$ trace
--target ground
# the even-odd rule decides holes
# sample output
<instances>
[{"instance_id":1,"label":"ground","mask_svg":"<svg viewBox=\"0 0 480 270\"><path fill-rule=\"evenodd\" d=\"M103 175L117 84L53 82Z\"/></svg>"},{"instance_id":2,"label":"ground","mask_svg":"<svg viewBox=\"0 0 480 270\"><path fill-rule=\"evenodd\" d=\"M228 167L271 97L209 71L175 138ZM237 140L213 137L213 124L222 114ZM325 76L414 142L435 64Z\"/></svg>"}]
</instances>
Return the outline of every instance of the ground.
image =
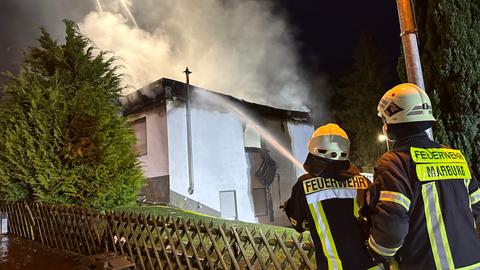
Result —
<instances>
[{"instance_id":1,"label":"ground","mask_svg":"<svg viewBox=\"0 0 480 270\"><path fill-rule=\"evenodd\" d=\"M79 265L78 261L81 256L60 250L46 247L36 242L28 240L12 235L0 235L0 270L28 270L32 269L41 270L54 270L73 269Z\"/></svg>"}]
</instances>

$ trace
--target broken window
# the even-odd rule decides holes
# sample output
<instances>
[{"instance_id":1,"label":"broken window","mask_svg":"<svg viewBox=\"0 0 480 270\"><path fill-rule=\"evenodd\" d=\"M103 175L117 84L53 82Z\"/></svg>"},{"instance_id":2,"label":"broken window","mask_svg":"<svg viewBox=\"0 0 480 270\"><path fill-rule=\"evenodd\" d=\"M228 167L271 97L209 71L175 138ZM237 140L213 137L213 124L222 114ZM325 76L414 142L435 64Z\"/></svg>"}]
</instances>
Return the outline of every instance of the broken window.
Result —
<instances>
[{"instance_id":1,"label":"broken window","mask_svg":"<svg viewBox=\"0 0 480 270\"><path fill-rule=\"evenodd\" d=\"M139 119L138 119L133 122L133 127L135 134L136 137L135 152L137 156L143 156L147 154L147 141L146 122L146 118L144 117Z\"/></svg>"},{"instance_id":2,"label":"broken window","mask_svg":"<svg viewBox=\"0 0 480 270\"><path fill-rule=\"evenodd\" d=\"M266 216L268 213L267 202L266 189L264 188L253 188L252 191L253 202L254 206L255 216Z\"/></svg>"}]
</instances>

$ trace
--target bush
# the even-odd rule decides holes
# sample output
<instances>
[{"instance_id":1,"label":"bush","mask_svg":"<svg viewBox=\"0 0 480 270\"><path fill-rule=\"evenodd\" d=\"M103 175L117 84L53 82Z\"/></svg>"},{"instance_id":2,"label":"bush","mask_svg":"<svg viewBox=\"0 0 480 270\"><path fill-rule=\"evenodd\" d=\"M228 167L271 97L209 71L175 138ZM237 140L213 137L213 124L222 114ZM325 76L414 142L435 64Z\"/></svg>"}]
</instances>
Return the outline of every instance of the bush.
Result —
<instances>
[{"instance_id":1,"label":"bush","mask_svg":"<svg viewBox=\"0 0 480 270\"><path fill-rule=\"evenodd\" d=\"M116 102L122 89L120 85L120 76L116 74L117 67L113 65L114 58L107 58L105 52L98 51L88 39L79 32L77 27L73 22L65 21L66 27L65 44L60 44L52 39L43 28L39 41L41 46L27 50L18 75L7 73L8 82L4 85L0 107L0 197L8 201L35 200L47 203L64 204L75 204L99 208L109 208L133 201L143 182L143 177L133 152L134 136L130 124L119 113L120 109Z\"/></svg>"}]
</instances>

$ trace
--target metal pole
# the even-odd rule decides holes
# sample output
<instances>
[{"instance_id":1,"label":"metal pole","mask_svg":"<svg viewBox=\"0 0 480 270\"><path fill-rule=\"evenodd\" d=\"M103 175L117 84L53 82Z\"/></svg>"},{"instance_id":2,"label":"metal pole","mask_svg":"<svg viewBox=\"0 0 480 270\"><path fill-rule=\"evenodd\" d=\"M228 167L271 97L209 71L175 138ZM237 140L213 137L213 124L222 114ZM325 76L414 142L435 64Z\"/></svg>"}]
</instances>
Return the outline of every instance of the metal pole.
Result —
<instances>
[{"instance_id":1,"label":"metal pole","mask_svg":"<svg viewBox=\"0 0 480 270\"><path fill-rule=\"evenodd\" d=\"M190 98L191 100L190 94L189 79L189 75L192 73L187 66L184 72L186 75L186 117L187 139L188 159L188 163L189 183L188 192L189 194L193 194L194 190L194 180L193 169L192 144L191 123L191 119Z\"/></svg>"},{"instance_id":2,"label":"metal pole","mask_svg":"<svg viewBox=\"0 0 480 270\"><path fill-rule=\"evenodd\" d=\"M417 85L421 88L425 90L425 87L422 72L421 63L419 55L418 45L417 38L417 30L415 26L415 22L411 2L411 0L396 0L401 32L400 36L402 40L404 56L405 60L408 82L413 83Z\"/></svg>"}]
</instances>

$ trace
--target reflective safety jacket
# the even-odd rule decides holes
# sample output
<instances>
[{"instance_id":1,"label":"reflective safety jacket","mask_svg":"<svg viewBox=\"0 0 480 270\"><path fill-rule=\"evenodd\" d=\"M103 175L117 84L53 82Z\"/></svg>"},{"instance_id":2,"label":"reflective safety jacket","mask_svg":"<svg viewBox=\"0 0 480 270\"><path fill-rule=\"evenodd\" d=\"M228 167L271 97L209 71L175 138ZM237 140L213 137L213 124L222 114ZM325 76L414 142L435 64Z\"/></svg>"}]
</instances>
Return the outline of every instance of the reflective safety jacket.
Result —
<instances>
[{"instance_id":1,"label":"reflective safety jacket","mask_svg":"<svg viewBox=\"0 0 480 270\"><path fill-rule=\"evenodd\" d=\"M306 174L300 177L292 190L292 194L285 207L285 211L293 227L300 233L309 228L316 250L317 269L379 269L368 255L364 243L367 238L361 229L357 219L359 206L357 199L357 191L364 190L370 185L370 181L359 173L358 169L347 162L347 168L341 171L330 168L325 170L317 177L311 174Z\"/></svg>"},{"instance_id":2,"label":"reflective safety jacket","mask_svg":"<svg viewBox=\"0 0 480 270\"><path fill-rule=\"evenodd\" d=\"M385 258L394 255L401 269L480 269L480 243L475 226L475 221L480 211L480 193L477 182L471 173L464 156L459 150L446 148L428 138L425 133L404 139L395 143L393 150L384 154L377 162L374 174L374 184L369 190L372 213L370 219L371 225L368 243L371 249Z\"/></svg>"}]
</instances>

